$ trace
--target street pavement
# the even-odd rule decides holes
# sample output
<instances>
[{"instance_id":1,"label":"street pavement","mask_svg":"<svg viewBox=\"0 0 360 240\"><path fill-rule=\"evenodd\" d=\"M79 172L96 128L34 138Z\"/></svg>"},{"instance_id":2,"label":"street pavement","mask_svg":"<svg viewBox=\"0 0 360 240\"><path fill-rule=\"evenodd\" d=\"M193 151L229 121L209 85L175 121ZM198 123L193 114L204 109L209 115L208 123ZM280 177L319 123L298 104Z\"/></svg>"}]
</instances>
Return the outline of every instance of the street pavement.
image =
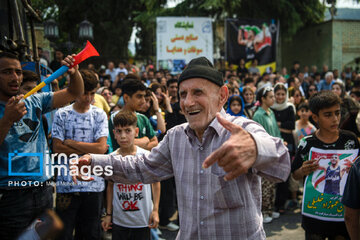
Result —
<instances>
[{"instance_id":1,"label":"street pavement","mask_svg":"<svg viewBox=\"0 0 360 240\"><path fill-rule=\"evenodd\" d=\"M279 219L276 219L272 221L272 222L268 224L264 224L264 226L266 234L268 240L304 240L305 238L304 231L301 227L301 216L300 209L297 209L293 211L287 211L285 214L281 215Z\"/></svg>"},{"instance_id":2,"label":"street pavement","mask_svg":"<svg viewBox=\"0 0 360 240\"><path fill-rule=\"evenodd\" d=\"M277 219L275 219L270 223L264 225L265 232L268 240L303 240L305 239L304 235L304 231L301 227L301 216L300 209L298 208L292 211L288 211ZM172 232L164 229L161 229L162 234L159 239L174 240L177 234L177 230ZM106 240L111 240L111 233L105 233L103 239Z\"/></svg>"},{"instance_id":3,"label":"street pavement","mask_svg":"<svg viewBox=\"0 0 360 240\"><path fill-rule=\"evenodd\" d=\"M265 232L268 240L304 240L304 231L301 227L301 216L300 209L297 209L293 211L288 211L277 219L275 219L270 223L264 225ZM161 238L168 240L172 240L176 238L177 230L176 232L172 232L165 230L161 230L162 232Z\"/></svg>"}]
</instances>

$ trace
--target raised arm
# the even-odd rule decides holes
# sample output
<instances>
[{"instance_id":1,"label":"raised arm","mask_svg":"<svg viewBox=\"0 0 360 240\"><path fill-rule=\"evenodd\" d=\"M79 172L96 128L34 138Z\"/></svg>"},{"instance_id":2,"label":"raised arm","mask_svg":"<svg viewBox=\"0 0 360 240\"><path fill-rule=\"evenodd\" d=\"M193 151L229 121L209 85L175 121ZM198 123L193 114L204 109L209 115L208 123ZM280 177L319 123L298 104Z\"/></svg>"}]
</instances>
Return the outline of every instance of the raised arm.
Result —
<instances>
[{"instance_id":1,"label":"raised arm","mask_svg":"<svg viewBox=\"0 0 360 240\"><path fill-rule=\"evenodd\" d=\"M173 171L170 152L168 142L168 135L166 135L159 145L156 147L149 153L132 156L121 157L120 155L105 155L93 154L85 155L79 158L79 162L76 167L81 169L82 167L91 165L91 170L96 166L101 166L103 170L111 166L112 170L112 174L102 175L101 176L108 180L115 182L120 182L126 184L132 184L140 182L147 184L161 181L173 177ZM79 175L78 179L83 179L85 178Z\"/></svg>"},{"instance_id":2,"label":"raised arm","mask_svg":"<svg viewBox=\"0 0 360 240\"><path fill-rule=\"evenodd\" d=\"M76 66L68 70L68 72L70 76L70 83L68 88L61 90L55 92L53 98L53 108L58 108L63 106L73 101L84 93L84 85L83 80L78 70L78 66ZM72 57L76 55L73 54L72 56L67 56L61 63L66 66L70 67L73 62L76 60Z\"/></svg>"},{"instance_id":3,"label":"raised arm","mask_svg":"<svg viewBox=\"0 0 360 240\"><path fill-rule=\"evenodd\" d=\"M243 38L242 33L242 29L239 29L238 32L238 38L237 38L239 46L240 45L245 45L246 44L246 40L244 39Z\"/></svg>"},{"instance_id":4,"label":"raised arm","mask_svg":"<svg viewBox=\"0 0 360 240\"><path fill-rule=\"evenodd\" d=\"M171 103L168 91L165 92L167 93L161 93L165 102L166 107L166 111L169 113L172 113L173 111L171 104Z\"/></svg>"},{"instance_id":5,"label":"raised arm","mask_svg":"<svg viewBox=\"0 0 360 240\"><path fill-rule=\"evenodd\" d=\"M157 130L159 130L163 133L167 132L166 131L165 121L163 117L162 116L158 102L156 95L155 96L154 92L151 92L152 95L150 97L153 103L153 110L154 110L157 117Z\"/></svg>"}]
</instances>

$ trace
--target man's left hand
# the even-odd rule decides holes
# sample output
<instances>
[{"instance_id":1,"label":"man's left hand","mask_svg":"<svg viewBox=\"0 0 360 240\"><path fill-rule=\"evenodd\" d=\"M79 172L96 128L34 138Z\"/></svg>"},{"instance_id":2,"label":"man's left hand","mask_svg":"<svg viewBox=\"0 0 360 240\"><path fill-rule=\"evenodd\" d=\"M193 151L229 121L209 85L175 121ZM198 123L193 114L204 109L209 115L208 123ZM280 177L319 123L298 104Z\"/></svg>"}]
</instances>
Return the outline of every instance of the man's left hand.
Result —
<instances>
[{"instance_id":1,"label":"man's left hand","mask_svg":"<svg viewBox=\"0 0 360 240\"><path fill-rule=\"evenodd\" d=\"M224 178L226 181L231 180L239 176L248 172L249 168L255 163L257 156L257 150L255 141L249 133L241 127L229 121L222 117L220 113L217 113L216 117L221 125L231 133L231 135L229 139L223 143L221 147L208 156L203 163L203 168L207 168L217 162L219 166L223 168L227 173Z\"/></svg>"}]
</instances>

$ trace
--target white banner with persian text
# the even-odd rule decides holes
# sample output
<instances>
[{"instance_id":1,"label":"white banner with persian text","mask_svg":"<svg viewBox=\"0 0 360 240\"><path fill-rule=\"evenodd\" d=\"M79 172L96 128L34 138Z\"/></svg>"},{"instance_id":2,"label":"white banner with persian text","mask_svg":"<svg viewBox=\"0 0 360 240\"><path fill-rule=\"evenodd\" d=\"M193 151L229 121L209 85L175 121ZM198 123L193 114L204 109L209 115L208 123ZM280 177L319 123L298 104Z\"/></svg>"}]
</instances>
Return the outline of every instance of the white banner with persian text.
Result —
<instances>
[{"instance_id":1,"label":"white banner with persian text","mask_svg":"<svg viewBox=\"0 0 360 240\"><path fill-rule=\"evenodd\" d=\"M157 33L156 37L157 43L157 63L158 69L166 69L170 70L172 74L180 73L189 62L191 59L202 56L207 57L213 64L213 45L212 22L211 18L195 17L157 17Z\"/></svg>"}]
</instances>

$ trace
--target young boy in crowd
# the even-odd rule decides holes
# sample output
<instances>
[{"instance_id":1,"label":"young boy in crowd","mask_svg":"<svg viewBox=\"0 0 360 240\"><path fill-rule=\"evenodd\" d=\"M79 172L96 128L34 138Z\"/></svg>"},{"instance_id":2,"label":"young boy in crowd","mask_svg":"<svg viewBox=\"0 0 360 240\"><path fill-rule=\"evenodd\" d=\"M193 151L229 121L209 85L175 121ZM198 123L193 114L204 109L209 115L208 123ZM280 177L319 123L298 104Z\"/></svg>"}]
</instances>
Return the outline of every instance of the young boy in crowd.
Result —
<instances>
[{"instance_id":1,"label":"young boy in crowd","mask_svg":"<svg viewBox=\"0 0 360 240\"><path fill-rule=\"evenodd\" d=\"M315 196L311 204L304 202L302 216L302 227L304 228L306 239L326 239L324 238L334 239L339 236L347 239L349 238L345 224L344 219L336 216L342 213L343 207L340 202L335 200L341 197L341 192L337 195L326 194L325 191L328 177L332 174L333 180L339 181L348 176L329 172L327 168L332 162L327 163L325 167L320 166L320 158L327 155L327 158L336 151L337 154L344 150L356 152L356 156L358 155L359 143L355 135L351 132L339 129L340 115L340 105L341 101L339 97L330 91L325 91L315 94L310 98L309 105L314 120L320 128L312 134L303 138L300 142L292 167L292 171L294 179L299 180L304 178L316 170L324 169L323 185L325 185L322 195L321 190L314 185L305 183L304 191L316 190L320 194L315 202ZM328 209L325 205L331 198L335 207L336 214L329 214ZM317 210L311 214L303 212L309 208ZM342 169L337 172L348 170L349 166L343 163ZM312 155L318 155L318 157L312 157ZM315 177L316 177L322 172L320 171Z\"/></svg>"},{"instance_id":2,"label":"young boy in crowd","mask_svg":"<svg viewBox=\"0 0 360 240\"><path fill-rule=\"evenodd\" d=\"M92 105L94 98L98 81L96 75L91 70L79 70L84 81L84 94L76 99L74 103L58 110L55 115L52 128L53 146L54 153L64 153L68 156L74 153L80 155L90 152L94 153L103 154L107 151L108 122L106 113L101 109ZM74 184L68 171L67 174L63 173L57 177L56 211L64 223L64 230L63 235L58 239L73 239L73 232L75 228L75 239L100 239L101 235L101 227L100 225L103 193L105 186L103 178L94 176L94 181L78 184ZM83 222L84 218L87 221Z\"/></svg>"},{"instance_id":3,"label":"young boy in crowd","mask_svg":"<svg viewBox=\"0 0 360 240\"><path fill-rule=\"evenodd\" d=\"M141 111L145 102L146 88L144 84L133 74L129 74L125 79L122 85L122 94L124 101L124 105L121 111L129 111L134 112ZM145 115L136 112L137 118L137 127L139 128L139 132L138 137L135 141L135 145L143 148L147 150L150 150L158 144L158 140L155 132L149 120ZM114 112L111 116L109 120L109 131L111 142L111 149L116 149L119 147L114 137L113 131L113 119L118 112Z\"/></svg>"},{"instance_id":4,"label":"young boy in crowd","mask_svg":"<svg viewBox=\"0 0 360 240\"><path fill-rule=\"evenodd\" d=\"M159 222L159 215L158 213L160 197L160 183L146 184L139 183L135 184L114 183L109 180L107 190L107 206L106 217L103 219L102 226L105 231L112 228L112 240L127 239L133 239L146 240L150 239L150 228L156 228ZM135 112L125 111L121 111L114 117L113 121L114 127L113 132L116 140L120 147L111 154L124 156L142 154L148 151L133 144L139 132L137 125L137 118ZM151 190L153 194L153 203L152 198Z\"/></svg>"}]
</instances>

